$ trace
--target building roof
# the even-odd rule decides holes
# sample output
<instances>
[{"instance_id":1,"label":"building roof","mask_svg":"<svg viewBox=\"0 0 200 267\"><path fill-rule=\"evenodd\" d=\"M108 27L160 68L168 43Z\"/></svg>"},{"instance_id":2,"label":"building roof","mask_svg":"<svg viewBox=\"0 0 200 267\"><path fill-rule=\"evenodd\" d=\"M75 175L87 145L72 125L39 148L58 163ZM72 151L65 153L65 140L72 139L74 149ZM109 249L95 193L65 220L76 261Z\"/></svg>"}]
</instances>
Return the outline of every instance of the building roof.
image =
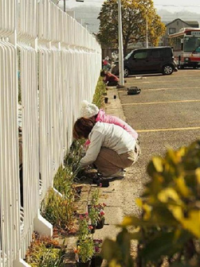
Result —
<instances>
[{"instance_id":1,"label":"building roof","mask_svg":"<svg viewBox=\"0 0 200 267\"><path fill-rule=\"evenodd\" d=\"M198 29L199 25L198 21L185 21L179 18L176 18L178 19L174 19L173 21L167 23L166 26L168 26L172 23L173 23L178 20L182 21L182 22L187 24L188 26L193 27L197 27Z\"/></svg>"},{"instance_id":2,"label":"building roof","mask_svg":"<svg viewBox=\"0 0 200 267\"><path fill-rule=\"evenodd\" d=\"M193 27L197 27L198 29L199 25L198 21L185 21L187 24Z\"/></svg>"}]
</instances>

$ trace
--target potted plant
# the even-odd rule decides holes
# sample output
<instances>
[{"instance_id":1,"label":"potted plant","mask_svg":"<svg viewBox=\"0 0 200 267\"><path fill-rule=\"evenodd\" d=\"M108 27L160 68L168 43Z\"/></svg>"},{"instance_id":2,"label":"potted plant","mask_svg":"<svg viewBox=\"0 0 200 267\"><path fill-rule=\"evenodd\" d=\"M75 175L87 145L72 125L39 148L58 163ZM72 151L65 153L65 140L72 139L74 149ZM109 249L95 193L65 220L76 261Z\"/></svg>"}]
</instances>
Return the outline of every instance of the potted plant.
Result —
<instances>
[{"instance_id":1,"label":"potted plant","mask_svg":"<svg viewBox=\"0 0 200 267\"><path fill-rule=\"evenodd\" d=\"M99 229L103 228L105 221L105 214L104 209L106 205L105 203L99 203L96 207L96 208L98 212L98 219L96 227L96 229Z\"/></svg>"},{"instance_id":2,"label":"potted plant","mask_svg":"<svg viewBox=\"0 0 200 267\"><path fill-rule=\"evenodd\" d=\"M89 216L91 225L93 228L92 230L91 228L91 233L94 233L99 219L99 213L97 208L96 210L96 206L92 206L94 205L90 206L89 211Z\"/></svg>"},{"instance_id":3,"label":"potted plant","mask_svg":"<svg viewBox=\"0 0 200 267\"><path fill-rule=\"evenodd\" d=\"M87 267L91 266L91 260L94 254L94 243L92 238L88 236L86 239L79 240L78 243L77 247L74 251L76 255L76 266L82 267L83 266Z\"/></svg>"},{"instance_id":4,"label":"potted plant","mask_svg":"<svg viewBox=\"0 0 200 267\"><path fill-rule=\"evenodd\" d=\"M86 266L86 267L91 265L91 260L94 253L94 243L90 233L90 228L88 225L89 218L87 213L85 214L80 216L79 219L79 227L78 236L77 247L74 249L76 262L76 266Z\"/></svg>"},{"instance_id":5,"label":"potted plant","mask_svg":"<svg viewBox=\"0 0 200 267\"><path fill-rule=\"evenodd\" d=\"M88 218L88 213L86 213L84 214L79 216L78 225L79 223L78 238L79 242L81 240L85 240L90 234L90 230L91 230L89 226L88 227L89 216Z\"/></svg>"},{"instance_id":6,"label":"potted plant","mask_svg":"<svg viewBox=\"0 0 200 267\"><path fill-rule=\"evenodd\" d=\"M93 239L94 246L94 250L95 252L92 258L91 263L91 267L100 267L102 263L103 259L100 254L101 250L102 243L102 239Z\"/></svg>"},{"instance_id":7,"label":"potted plant","mask_svg":"<svg viewBox=\"0 0 200 267\"><path fill-rule=\"evenodd\" d=\"M96 189L92 192L91 197L91 201L90 202L91 206L97 205L98 204L99 196L99 191L100 193L99 189Z\"/></svg>"}]
</instances>

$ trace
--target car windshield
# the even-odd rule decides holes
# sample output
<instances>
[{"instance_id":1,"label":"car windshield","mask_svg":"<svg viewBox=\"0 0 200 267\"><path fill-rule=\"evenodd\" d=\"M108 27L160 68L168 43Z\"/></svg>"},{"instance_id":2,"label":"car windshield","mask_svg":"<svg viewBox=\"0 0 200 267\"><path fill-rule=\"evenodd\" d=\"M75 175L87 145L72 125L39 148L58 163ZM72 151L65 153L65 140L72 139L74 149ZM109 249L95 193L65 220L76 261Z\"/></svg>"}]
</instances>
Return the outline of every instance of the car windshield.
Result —
<instances>
[{"instance_id":1,"label":"car windshield","mask_svg":"<svg viewBox=\"0 0 200 267\"><path fill-rule=\"evenodd\" d=\"M131 52L126 55L125 60L129 59L133 52L132 50Z\"/></svg>"}]
</instances>

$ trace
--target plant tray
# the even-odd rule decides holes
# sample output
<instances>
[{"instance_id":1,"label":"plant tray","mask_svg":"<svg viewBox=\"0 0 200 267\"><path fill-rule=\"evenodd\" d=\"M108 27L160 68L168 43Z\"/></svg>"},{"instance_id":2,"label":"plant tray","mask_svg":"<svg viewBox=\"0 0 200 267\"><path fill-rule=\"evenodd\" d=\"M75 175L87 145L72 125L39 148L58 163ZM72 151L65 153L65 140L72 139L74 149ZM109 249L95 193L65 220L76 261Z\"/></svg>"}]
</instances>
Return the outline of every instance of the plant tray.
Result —
<instances>
[{"instance_id":1,"label":"plant tray","mask_svg":"<svg viewBox=\"0 0 200 267\"><path fill-rule=\"evenodd\" d=\"M141 91L141 89L137 87L129 87L131 88L127 88L127 94L130 95L135 95L140 93Z\"/></svg>"}]
</instances>

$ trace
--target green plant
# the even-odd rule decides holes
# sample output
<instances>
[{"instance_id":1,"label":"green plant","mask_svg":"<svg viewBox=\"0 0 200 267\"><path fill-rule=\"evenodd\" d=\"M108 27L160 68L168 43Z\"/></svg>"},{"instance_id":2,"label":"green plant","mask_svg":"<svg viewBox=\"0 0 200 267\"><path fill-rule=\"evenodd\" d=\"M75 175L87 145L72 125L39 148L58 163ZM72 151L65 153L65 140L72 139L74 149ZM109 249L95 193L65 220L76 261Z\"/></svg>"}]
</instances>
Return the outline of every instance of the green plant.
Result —
<instances>
[{"instance_id":1,"label":"green plant","mask_svg":"<svg viewBox=\"0 0 200 267\"><path fill-rule=\"evenodd\" d=\"M118 235L116 242L109 239L106 240L103 246L103 254L110 264L114 261L117 263L124 263L123 259L130 258L130 248L129 244L131 239L137 240L137 255L134 261L134 266L147 267L162 266L165 260L172 267L178 266L185 267L200 266L200 207L199 203L200 195L200 141L196 141L187 147L183 147L175 151L169 149L164 158L158 157L153 157L147 167L147 171L151 178L151 180L147 185L141 199L137 200L138 205L141 207L142 213L141 219L134 216L125 217L120 226L122 230ZM112 250L119 251L118 255L122 255L122 251L127 253L121 258ZM126 266L133 266L133 262L126 262ZM124 241L127 246L122 248Z\"/></svg>"},{"instance_id":2,"label":"green plant","mask_svg":"<svg viewBox=\"0 0 200 267\"><path fill-rule=\"evenodd\" d=\"M94 253L94 244L90 234L90 227L88 226L88 222L89 218L87 213L83 215L80 215L79 217L79 221L78 219L79 226L78 237L77 248L74 249L74 251L76 255L76 260L84 263L90 260Z\"/></svg>"},{"instance_id":3,"label":"green plant","mask_svg":"<svg viewBox=\"0 0 200 267\"><path fill-rule=\"evenodd\" d=\"M104 207L105 209L106 205L105 203L98 203L95 207L98 211L98 220L102 220L105 216Z\"/></svg>"},{"instance_id":4,"label":"green plant","mask_svg":"<svg viewBox=\"0 0 200 267\"><path fill-rule=\"evenodd\" d=\"M93 103L99 107L100 108L102 108L104 105L104 98L103 94L107 93L106 92L106 86L104 82L103 81L102 77L100 77L97 84L95 92L93 99Z\"/></svg>"},{"instance_id":5,"label":"green plant","mask_svg":"<svg viewBox=\"0 0 200 267\"><path fill-rule=\"evenodd\" d=\"M68 199L73 198L74 192L73 193L72 182L73 184L72 174L69 168L64 168L61 166L60 166L54 178L54 186L60 193L65 195Z\"/></svg>"},{"instance_id":6,"label":"green plant","mask_svg":"<svg viewBox=\"0 0 200 267\"><path fill-rule=\"evenodd\" d=\"M92 226L93 225L97 225L100 220L101 222L102 218L103 220L105 215L104 208L106 205L105 203L101 204L99 203L96 205L89 205L89 217L91 221ZM94 202L96 203L96 199Z\"/></svg>"},{"instance_id":7,"label":"green plant","mask_svg":"<svg viewBox=\"0 0 200 267\"><path fill-rule=\"evenodd\" d=\"M89 220L88 213L87 213L83 215L81 215L79 216L78 223L79 227L78 234L78 240L82 240L87 239L90 235L92 227L88 225Z\"/></svg>"},{"instance_id":8,"label":"green plant","mask_svg":"<svg viewBox=\"0 0 200 267\"><path fill-rule=\"evenodd\" d=\"M101 252L102 244L102 239L93 239L94 246L95 254L99 254Z\"/></svg>"},{"instance_id":9,"label":"green plant","mask_svg":"<svg viewBox=\"0 0 200 267\"><path fill-rule=\"evenodd\" d=\"M98 204L100 190L98 188L94 190L93 190L91 194L91 198L90 202L91 206L94 206Z\"/></svg>"},{"instance_id":10,"label":"green plant","mask_svg":"<svg viewBox=\"0 0 200 267\"><path fill-rule=\"evenodd\" d=\"M54 191L55 190L51 189L48 192L47 196L43 201L41 205L41 212L42 216L55 226L58 228L61 228L66 230L70 230L73 225L74 219L74 215L75 209L72 198L66 198L64 195L62 196Z\"/></svg>"},{"instance_id":11,"label":"green plant","mask_svg":"<svg viewBox=\"0 0 200 267\"><path fill-rule=\"evenodd\" d=\"M78 241L78 244L76 249L74 249L74 251L77 257L76 256L77 261L85 263L91 259L94 254L95 250L94 249L94 243L92 238L88 237L89 238L83 239Z\"/></svg>"},{"instance_id":12,"label":"green plant","mask_svg":"<svg viewBox=\"0 0 200 267\"><path fill-rule=\"evenodd\" d=\"M53 239L47 237L43 237L37 236L34 234L33 236L33 240L26 254L26 255L25 259L28 264L33 267L62 267L64 266L63 259L64 261L65 250L65 246L64 244L60 245L59 242Z\"/></svg>"},{"instance_id":13,"label":"green plant","mask_svg":"<svg viewBox=\"0 0 200 267\"><path fill-rule=\"evenodd\" d=\"M95 226L95 224L96 226L99 219L99 213L98 209L94 206L91 206L89 210L89 216L91 223L91 225Z\"/></svg>"}]
</instances>

